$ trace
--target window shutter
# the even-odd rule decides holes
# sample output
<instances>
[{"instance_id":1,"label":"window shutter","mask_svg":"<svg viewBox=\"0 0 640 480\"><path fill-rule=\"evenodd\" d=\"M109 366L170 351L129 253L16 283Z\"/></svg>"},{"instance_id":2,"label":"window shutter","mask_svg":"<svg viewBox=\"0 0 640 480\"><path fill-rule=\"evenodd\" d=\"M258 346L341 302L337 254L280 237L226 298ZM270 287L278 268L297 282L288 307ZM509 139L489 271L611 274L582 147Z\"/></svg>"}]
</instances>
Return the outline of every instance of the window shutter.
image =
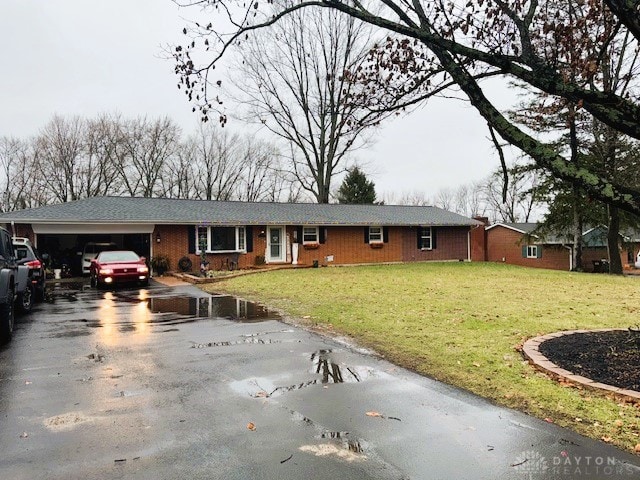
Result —
<instances>
[{"instance_id":1,"label":"window shutter","mask_svg":"<svg viewBox=\"0 0 640 480\"><path fill-rule=\"evenodd\" d=\"M364 227L364 243L369 243L369 227L367 226L368 227Z\"/></svg>"},{"instance_id":2,"label":"window shutter","mask_svg":"<svg viewBox=\"0 0 640 480\"><path fill-rule=\"evenodd\" d=\"M542 245L538 245L537 248L537 258L542 258Z\"/></svg>"},{"instance_id":3,"label":"window shutter","mask_svg":"<svg viewBox=\"0 0 640 480\"><path fill-rule=\"evenodd\" d=\"M326 234L325 227L321 226L318 227L318 232L319 242L320 244L324 244L326 240Z\"/></svg>"},{"instance_id":4,"label":"window shutter","mask_svg":"<svg viewBox=\"0 0 640 480\"><path fill-rule=\"evenodd\" d=\"M302 244L303 242L303 226L297 226L296 229L296 243L298 243Z\"/></svg>"},{"instance_id":5,"label":"window shutter","mask_svg":"<svg viewBox=\"0 0 640 480\"><path fill-rule=\"evenodd\" d=\"M436 249L437 248L437 244L436 239L437 241L437 236L436 234L437 230L435 227L431 227L431 247L432 249Z\"/></svg>"},{"instance_id":6,"label":"window shutter","mask_svg":"<svg viewBox=\"0 0 640 480\"><path fill-rule=\"evenodd\" d=\"M196 227L192 225L191 225L187 227L188 243L188 253L193 254L197 253L196 252Z\"/></svg>"},{"instance_id":7,"label":"window shutter","mask_svg":"<svg viewBox=\"0 0 640 480\"><path fill-rule=\"evenodd\" d=\"M245 240L246 250L248 253L253 251L253 231L252 226L246 226L245 229Z\"/></svg>"},{"instance_id":8,"label":"window shutter","mask_svg":"<svg viewBox=\"0 0 640 480\"><path fill-rule=\"evenodd\" d=\"M419 251L422 247L421 237L422 231L422 227L417 227L417 249L419 249Z\"/></svg>"},{"instance_id":9,"label":"window shutter","mask_svg":"<svg viewBox=\"0 0 640 480\"><path fill-rule=\"evenodd\" d=\"M388 227L383 227L383 241L384 243L388 243L389 239L389 231Z\"/></svg>"},{"instance_id":10,"label":"window shutter","mask_svg":"<svg viewBox=\"0 0 640 480\"><path fill-rule=\"evenodd\" d=\"M522 256L523 258L527 258L527 245L523 245L522 248Z\"/></svg>"}]
</instances>

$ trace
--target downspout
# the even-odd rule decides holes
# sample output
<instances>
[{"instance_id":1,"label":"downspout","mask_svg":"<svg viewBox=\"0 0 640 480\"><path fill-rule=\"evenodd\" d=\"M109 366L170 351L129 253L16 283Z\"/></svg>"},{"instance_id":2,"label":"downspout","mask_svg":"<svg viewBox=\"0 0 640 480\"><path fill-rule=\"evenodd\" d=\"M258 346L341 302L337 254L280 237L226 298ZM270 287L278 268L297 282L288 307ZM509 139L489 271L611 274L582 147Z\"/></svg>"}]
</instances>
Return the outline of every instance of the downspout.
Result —
<instances>
[{"instance_id":1,"label":"downspout","mask_svg":"<svg viewBox=\"0 0 640 480\"><path fill-rule=\"evenodd\" d=\"M563 245L564 248L568 249L569 253L569 267L570 265L569 271L573 271L573 247L571 246Z\"/></svg>"},{"instance_id":2,"label":"downspout","mask_svg":"<svg viewBox=\"0 0 640 480\"><path fill-rule=\"evenodd\" d=\"M467 261L471 262L471 251L470 238L471 228L470 228L467 233Z\"/></svg>"}]
</instances>

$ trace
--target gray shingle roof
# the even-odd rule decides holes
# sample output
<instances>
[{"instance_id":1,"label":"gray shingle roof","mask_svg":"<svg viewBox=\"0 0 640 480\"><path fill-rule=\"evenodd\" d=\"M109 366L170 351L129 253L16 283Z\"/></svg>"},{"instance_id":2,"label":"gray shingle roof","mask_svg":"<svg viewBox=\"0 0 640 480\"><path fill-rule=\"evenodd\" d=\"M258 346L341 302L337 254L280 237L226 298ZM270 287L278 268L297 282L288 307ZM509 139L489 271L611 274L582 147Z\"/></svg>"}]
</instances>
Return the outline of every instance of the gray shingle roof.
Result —
<instances>
[{"instance_id":1,"label":"gray shingle roof","mask_svg":"<svg viewBox=\"0 0 640 480\"><path fill-rule=\"evenodd\" d=\"M128 197L94 197L66 203L0 214L0 222L33 223L84 223L91 224L124 223L185 224L252 225L354 225L417 226L474 226L482 223L463 216L431 206L355 205L329 204L259 203Z\"/></svg>"}]
</instances>

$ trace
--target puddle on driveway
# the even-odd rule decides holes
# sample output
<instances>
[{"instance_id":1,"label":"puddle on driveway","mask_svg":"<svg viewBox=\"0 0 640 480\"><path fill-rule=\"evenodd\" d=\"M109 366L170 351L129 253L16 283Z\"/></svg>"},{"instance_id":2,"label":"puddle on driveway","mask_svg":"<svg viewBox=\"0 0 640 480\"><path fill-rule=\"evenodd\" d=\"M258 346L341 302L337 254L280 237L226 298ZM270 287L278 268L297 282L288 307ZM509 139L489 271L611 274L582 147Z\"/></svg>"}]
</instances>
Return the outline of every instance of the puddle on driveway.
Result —
<instances>
[{"instance_id":1,"label":"puddle on driveway","mask_svg":"<svg viewBox=\"0 0 640 480\"><path fill-rule=\"evenodd\" d=\"M313 375L309 380L287 385L279 385L274 380L264 377L258 378L254 377L243 380L231 382L230 387L238 393L256 398L266 398L275 397L290 392L304 389L309 387L334 383L355 383L374 378L386 378L390 375L372 367L348 365L341 360L342 352L329 349L323 349L312 353L309 357L313 367L308 371ZM233 344L245 343L241 341ZM202 348L195 345L194 348Z\"/></svg>"},{"instance_id":2,"label":"puddle on driveway","mask_svg":"<svg viewBox=\"0 0 640 480\"><path fill-rule=\"evenodd\" d=\"M152 332L147 327L155 325L172 326L207 319L215 319L219 318L249 323L281 319L280 315L269 310L263 305L229 296L215 296L209 295L193 296L167 288L120 289L103 291L90 288L87 283L75 282L59 283L51 288L52 306L50 312L55 315L68 317L64 322L82 323L88 327L106 329L123 333L147 333ZM66 328L61 332L55 332L53 336L78 336L83 335L78 330ZM169 332L178 330L174 328L166 328L154 332ZM76 316L80 312L85 318L67 319Z\"/></svg>"}]
</instances>

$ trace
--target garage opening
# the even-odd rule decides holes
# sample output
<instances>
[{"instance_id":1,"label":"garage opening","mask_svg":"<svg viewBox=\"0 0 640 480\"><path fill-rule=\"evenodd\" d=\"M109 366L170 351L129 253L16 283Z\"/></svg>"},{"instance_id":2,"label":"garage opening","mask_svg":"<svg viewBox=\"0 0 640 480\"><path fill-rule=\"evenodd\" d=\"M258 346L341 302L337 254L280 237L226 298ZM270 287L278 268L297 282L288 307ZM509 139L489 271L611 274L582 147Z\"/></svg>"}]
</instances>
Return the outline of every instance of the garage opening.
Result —
<instances>
[{"instance_id":1,"label":"garage opening","mask_svg":"<svg viewBox=\"0 0 640 480\"><path fill-rule=\"evenodd\" d=\"M150 233L108 233L76 234L46 233L38 233L36 237L36 244L41 254L51 268L62 268L65 264L74 275L80 276L82 272L82 255L86 244L90 242L109 243L114 243L118 249L131 250L149 260L151 255Z\"/></svg>"}]
</instances>

